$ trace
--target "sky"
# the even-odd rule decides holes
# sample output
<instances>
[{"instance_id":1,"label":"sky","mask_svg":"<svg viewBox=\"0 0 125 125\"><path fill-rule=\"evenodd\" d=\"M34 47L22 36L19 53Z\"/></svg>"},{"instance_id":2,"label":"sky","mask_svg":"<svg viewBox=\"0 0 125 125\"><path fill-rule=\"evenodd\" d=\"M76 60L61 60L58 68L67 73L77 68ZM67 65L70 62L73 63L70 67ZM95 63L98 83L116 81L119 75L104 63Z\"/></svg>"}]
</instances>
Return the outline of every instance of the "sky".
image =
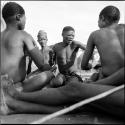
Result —
<instances>
[{"instance_id":1,"label":"sky","mask_svg":"<svg viewBox=\"0 0 125 125\"><path fill-rule=\"evenodd\" d=\"M33 36L36 42L37 40L37 34L39 30L43 30L47 32L48 36L48 45L51 45L62 41L62 37L61 35L63 27L67 26L71 26L74 27L75 31L75 40L77 40L83 42L85 45L91 32L98 29L98 17L100 12L105 6L112 5L118 7L121 13L121 18L119 23L125 23L125 16L124 18L125 12L125 1L14 1L20 4L25 10L26 16L26 22L25 31L26 31ZM7 1L2 1L1 3L2 7Z\"/></svg>"}]
</instances>

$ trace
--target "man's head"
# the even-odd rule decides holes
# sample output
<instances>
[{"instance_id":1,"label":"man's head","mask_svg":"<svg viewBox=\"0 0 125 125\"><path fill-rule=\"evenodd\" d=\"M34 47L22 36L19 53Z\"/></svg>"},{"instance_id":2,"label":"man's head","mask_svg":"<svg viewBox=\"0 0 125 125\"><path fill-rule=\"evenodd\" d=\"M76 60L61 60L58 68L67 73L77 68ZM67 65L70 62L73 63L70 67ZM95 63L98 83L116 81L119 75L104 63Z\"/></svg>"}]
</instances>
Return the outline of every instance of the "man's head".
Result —
<instances>
[{"instance_id":1,"label":"man's head","mask_svg":"<svg viewBox=\"0 0 125 125\"><path fill-rule=\"evenodd\" d=\"M25 12L23 8L18 4L14 2L9 2L5 4L2 10L2 14L3 18L5 21L7 25L13 23L17 24L17 28L20 30L23 30L25 26L25 19L26 21L25 16Z\"/></svg>"},{"instance_id":2,"label":"man's head","mask_svg":"<svg viewBox=\"0 0 125 125\"><path fill-rule=\"evenodd\" d=\"M38 32L38 36L37 34L38 41L41 46L41 47L46 46L48 40L47 37L47 33L45 31L41 30Z\"/></svg>"},{"instance_id":3,"label":"man's head","mask_svg":"<svg viewBox=\"0 0 125 125\"><path fill-rule=\"evenodd\" d=\"M108 26L114 23L118 23L118 22L120 18L120 12L118 8L114 6L108 6L106 7L100 12L99 17L98 26L101 28Z\"/></svg>"},{"instance_id":4,"label":"man's head","mask_svg":"<svg viewBox=\"0 0 125 125\"><path fill-rule=\"evenodd\" d=\"M67 26L63 28L62 34L63 38L63 42L65 42L67 44L71 44L75 36L75 32L74 28L71 27L71 26Z\"/></svg>"}]
</instances>

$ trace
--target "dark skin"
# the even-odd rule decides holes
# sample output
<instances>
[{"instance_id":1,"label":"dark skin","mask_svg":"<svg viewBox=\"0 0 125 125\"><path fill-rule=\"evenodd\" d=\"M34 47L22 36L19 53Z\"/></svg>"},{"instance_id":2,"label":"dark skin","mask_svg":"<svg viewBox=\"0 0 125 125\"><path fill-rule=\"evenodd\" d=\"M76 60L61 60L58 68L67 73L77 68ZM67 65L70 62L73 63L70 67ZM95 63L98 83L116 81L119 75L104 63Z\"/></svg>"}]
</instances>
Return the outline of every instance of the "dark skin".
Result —
<instances>
[{"instance_id":1,"label":"dark skin","mask_svg":"<svg viewBox=\"0 0 125 125\"><path fill-rule=\"evenodd\" d=\"M17 25L19 25L17 21L16 20L12 23L14 24L7 24L7 28L1 33L1 51L1 70L2 74L6 74L6 73L11 77L13 78L14 82L19 82L24 80L25 78L26 72L25 63L25 58L24 45L26 50L27 49L29 51L33 49L35 45L35 41L33 39L29 34L22 30L18 30ZM25 16L19 19L21 20L25 20ZM23 23L22 25L24 25Z\"/></svg>"},{"instance_id":2,"label":"dark skin","mask_svg":"<svg viewBox=\"0 0 125 125\"><path fill-rule=\"evenodd\" d=\"M24 93L26 92L19 92L15 89L13 85L11 84L5 87L3 87L3 89L5 96L6 100L6 104L10 107L13 112L9 111L8 113L52 113L59 110L63 108L62 106L69 104L67 105L69 105L85 99L96 95L106 91L110 89L114 88L114 86L108 85L102 85L98 84L97 86L96 82L95 82L88 84L84 84L80 82L75 82L74 83L75 79L74 77L69 83L64 86L57 88L51 88L43 89L39 91ZM111 114L116 115L120 117L123 117L124 111L123 112L124 102L124 89L122 89L100 100L93 103L90 103L95 107L97 107L102 109L110 113ZM113 82L114 79L119 79L123 78L119 76L119 73L122 74L124 73L123 70L120 70L113 75L109 76L107 80L103 79L99 81L100 83L102 82L106 83L105 82L109 83L111 81ZM123 82L124 81L121 81L121 85ZM6 80L3 81L6 82ZM96 88L96 92L95 90ZM91 93L90 91L91 89ZM110 107L110 111L109 109ZM116 110L117 108L117 112Z\"/></svg>"},{"instance_id":3,"label":"dark skin","mask_svg":"<svg viewBox=\"0 0 125 125\"><path fill-rule=\"evenodd\" d=\"M47 47L47 41L48 41L47 37L47 33L41 30L40 30L37 36L38 39L37 40L41 47L41 50L40 50L43 57L43 64L49 64L51 67L53 64L52 60L53 61L54 60L50 59L52 57L53 51L48 45ZM33 72L31 73L31 71L32 69L31 70L32 66L32 60L33 59L29 58L29 62L27 72L28 75L29 73L33 74L34 73L40 71L38 70L37 70ZM51 52L51 56L50 54Z\"/></svg>"},{"instance_id":4,"label":"dark skin","mask_svg":"<svg viewBox=\"0 0 125 125\"><path fill-rule=\"evenodd\" d=\"M44 86L49 83L48 81L54 76L52 72L50 71L43 73L39 74L37 77L37 84L36 84L33 82L35 78L27 79L25 79L26 75L26 58L27 52L30 56L30 51L36 48L35 42L32 36L26 32L24 31L25 23L25 15L23 15L17 14L12 17L11 16L11 21L7 22L6 22L7 27L6 28L1 34L1 75L8 74L9 77L13 79L14 83L22 82L23 80L23 84L22 84L25 91L32 91ZM42 66L40 67L38 65L38 68L42 68L41 67L46 70L50 70L51 68L48 64L44 65L43 64L43 57L41 53L37 50L39 54L40 58L40 60L34 63L38 64L38 63ZM41 75L42 75L46 78L43 79ZM44 71L43 69L42 71ZM34 62L34 59L33 60Z\"/></svg>"},{"instance_id":5,"label":"dark skin","mask_svg":"<svg viewBox=\"0 0 125 125\"><path fill-rule=\"evenodd\" d=\"M89 84L84 84L80 82L76 82L76 78L72 78L69 83L64 86L57 88L53 88L43 89L39 91L32 92L26 93L28 92L19 92L12 86L14 85L7 86L3 88L4 94L5 92L6 104L13 109L17 114L17 112L26 113L26 112L31 113L38 113L36 112L45 113L51 113L57 111L62 108L60 106L68 104L71 104L82 100L96 95L113 88L116 86L106 85L97 85L96 82L93 82ZM95 103L98 108L100 107L109 112L118 116L123 117L124 111L123 112L124 102L124 89L122 89L114 93L107 97L95 102L94 104L95 106ZM99 82L105 83L109 83L113 82L114 79L121 80L119 84L123 84L124 83L123 78L124 73L124 69L119 69L119 70L107 77L108 78L107 80L103 79ZM62 60L64 66L66 60ZM121 74L119 77L119 73ZM48 108L50 108L49 110L48 112ZM36 103L38 104L33 104Z\"/></svg>"},{"instance_id":6,"label":"dark skin","mask_svg":"<svg viewBox=\"0 0 125 125\"><path fill-rule=\"evenodd\" d=\"M124 83L123 79L124 73L124 69L120 69L115 73L111 75L105 79L99 80L97 84L95 83L97 82L93 82L89 84L84 84L80 82L77 81L75 77L70 79L66 85L58 88L45 88L41 90L32 92L18 92L11 84L9 87L5 87L5 89L3 89L5 94L6 100L7 105L12 108L16 114L18 112L23 113L51 113L59 110L63 108L62 105L65 105L75 103L81 100L94 96L110 89L114 88L114 86L108 85L100 85L101 83L104 84L117 84L116 81L120 82L118 83L119 85ZM93 104L97 107L100 107L106 111L107 111L110 113L117 115L122 117L123 116L124 94L124 89L121 90L111 95L98 101L95 103ZM65 63L61 63L64 64L65 64L66 59L61 61ZM62 60L64 57L67 55L63 55L63 56ZM109 108L111 109L110 112L109 112ZM62 50L67 50L62 48ZM117 111L115 110L116 108L117 106ZM59 55L61 54L63 53L59 53ZM38 104L33 104L36 103ZM48 110L49 107L49 112Z\"/></svg>"},{"instance_id":7,"label":"dark skin","mask_svg":"<svg viewBox=\"0 0 125 125\"><path fill-rule=\"evenodd\" d=\"M77 53L79 48L83 49L84 51L85 49L85 45L80 42L76 41L73 40L75 35L75 32L71 30L72 31L69 31L62 33L63 38L63 42L57 43L53 48L56 55L57 62L60 73L62 73L66 71L68 71L72 72L77 71L77 67L75 63L74 64L76 57L76 53Z\"/></svg>"},{"instance_id":8,"label":"dark skin","mask_svg":"<svg viewBox=\"0 0 125 125\"><path fill-rule=\"evenodd\" d=\"M100 57L101 64L102 68L102 73L101 71L102 78L105 77L109 76L117 71L121 68L124 67L124 29L125 27L123 23L123 25L119 25L118 22L113 23L109 25L104 25L104 21L106 21L102 18L103 19L99 19L99 26L102 28L99 30L92 32L88 40L86 50L83 56L83 59L81 65L82 69L85 69L89 61L90 57L91 57L95 46L97 47Z\"/></svg>"},{"instance_id":9,"label":"dark skin","mask_svg":"<svg viewBox=\"0 0 125 125\"><path fill-rule=\"evenodd\" d=\"M50 83L51 87L57 87L61 86L65 84L64 82L66 79L65 75L69 73L73 73L71 72L77 73L78 70L76 60L76 55L79 49L80 48L84 50L85 50L85 45L78 41L75 41L74 39L75 35L75 31L71 29L69 31L65 31L62 33L63 41L58 43L54 45L53 49L55 57L55 59L54 59L58 66L59 72L59 73Z\"/></svg>"},{"instance_id":10,"label":"dark skin","mask_svg":"<svg viewBox=\"0 0 125 125\"><path fill-rule=\"evenodd\" d=\"M99 80L97 86L96 82L93 82L89 84L84 84L80 82L77 81L75 77L68 81L68 82L69 83L64 86L57 88L45 88L41 90L32 92L19 92L14 88L12 84L8 85L5 87L3 87L3 92L5 93L6 103L13 111L6 112L6 114L9 113L51 113L59 110L63 108L62 105L65 105L75 103L81 100L94 96L110 89L111 89L115 87L110 85L109 84L117 84L115 80L119 81L119 85L124 83L123 79L124 73L124 69L120 69L115 73L111 75L105 79ZM124 89L121 90L113 94L94 103L95 107L101 108L106 111L115 115L121 116L122 117L124 113L123 111L124 103ZM99 85L102 83L108 84L109 85ZM109 112L109 108L111 109ZM8 79L7 82L8 84ZM38 104L33 104L36 103ZM117 107L117 112L116 110Z\"/></svg>"}]
</instances>

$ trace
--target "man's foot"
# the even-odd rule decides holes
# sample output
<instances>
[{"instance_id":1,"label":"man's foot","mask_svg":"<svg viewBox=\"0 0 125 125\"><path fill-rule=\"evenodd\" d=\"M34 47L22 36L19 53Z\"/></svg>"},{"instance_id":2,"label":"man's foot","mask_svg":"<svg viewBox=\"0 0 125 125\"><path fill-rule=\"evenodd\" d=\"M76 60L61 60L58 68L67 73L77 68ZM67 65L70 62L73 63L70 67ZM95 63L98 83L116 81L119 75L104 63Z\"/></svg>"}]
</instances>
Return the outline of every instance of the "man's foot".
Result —
<instances>
[{"instance_id":1,"label":"man's foot","mask_svg":"<svg viewBox=\"0 0 125 125\"><path fill-rule=\"evenodd\" d=\"M50 70L51 72L55 72L57 68L58 67L54 65Z\"/></svg>"},{"instance_id":2,"label":"man's foot","mask_svg":"<svg viewBox=\"0 0 125 125\"><path fill-rule=\"evenodd\" d=\"M15 86L13 80L8 77L3 77L1 80L1 87L3 90L3 91L7 93L7 95L11 96L12 97L16 98L18 94L18 91L17 91Z\"/></svg>"},{"instance_id":3,"label":"man's foot","mask_svg":"<svg viewBox=\"0 0 125 125\"><path fill-rule=\"evenodd\" d=\"M16 99L17 99L17 97L20 91L17 91L17 90L14 84L9 84L6 89L7 89L7 91L8 95Z\"/></svg>"},{"instance_id":4,"label":"man's foot","mask_svg":"<svg viewBox=\"0 0 125 125\"><path fill-rule=\"evenodd\" d=\"M14 111L8 107L8 104L13 102L12 98L7 94L7 88L6 90L7 85L6 88L4 85L4 88L1 84L1 98L0 105L1 109L0 110L0 114L5 115L14 113Z\"/></svg>"}]
</instances>

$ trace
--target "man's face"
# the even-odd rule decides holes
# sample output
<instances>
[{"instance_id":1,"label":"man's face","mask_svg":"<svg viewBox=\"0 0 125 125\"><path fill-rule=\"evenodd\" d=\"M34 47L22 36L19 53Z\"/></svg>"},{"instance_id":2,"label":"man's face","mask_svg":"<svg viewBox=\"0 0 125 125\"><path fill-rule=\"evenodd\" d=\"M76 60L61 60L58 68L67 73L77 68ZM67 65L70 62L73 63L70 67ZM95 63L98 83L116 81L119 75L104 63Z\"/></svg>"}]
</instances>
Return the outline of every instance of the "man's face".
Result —
<instances>
[{"instance_id":1,"label":"man's face","mask_svg":"<svg viewBox=\"0 0 125 125\"><path fill-rule=\"evenodd\" d=\"M65 42L67 44L71 44L75 36L75 32L71 30L69 31L63 32L62 34L63 38L63 42Z\"/></svg>"},{"instance_id":2,"label":"man's face","mask_svg":"<svg viewBox=\"0 0 125 125\"><path fill-rule=\"evenodd\" d=\"M102 17L98 19L98 24L99 28L104 28L106 24L104 20L104 17Z\"/></svg>"},{"instance_id":3,"label":"man's face","mask_svg":"<svg viewBox=\"0 0 125 125\"><path fill-rule=\"evenodd\" d=\"M20 30L24 30L26 22L26 18L25 14L21 16L20 19L19 23L18 24L18 29Z\"/></svg>"},{"instance_id":4,"label":"man's face","mask_svg":"<svg viewBox=\"0 0 125 125\"><path fill-rule=\"evenodd\" d=\"M46 46L48 40L46 34L38 34L37 39L38 37L38 41L41 46Z\"/></svg>"}]
</instances>

